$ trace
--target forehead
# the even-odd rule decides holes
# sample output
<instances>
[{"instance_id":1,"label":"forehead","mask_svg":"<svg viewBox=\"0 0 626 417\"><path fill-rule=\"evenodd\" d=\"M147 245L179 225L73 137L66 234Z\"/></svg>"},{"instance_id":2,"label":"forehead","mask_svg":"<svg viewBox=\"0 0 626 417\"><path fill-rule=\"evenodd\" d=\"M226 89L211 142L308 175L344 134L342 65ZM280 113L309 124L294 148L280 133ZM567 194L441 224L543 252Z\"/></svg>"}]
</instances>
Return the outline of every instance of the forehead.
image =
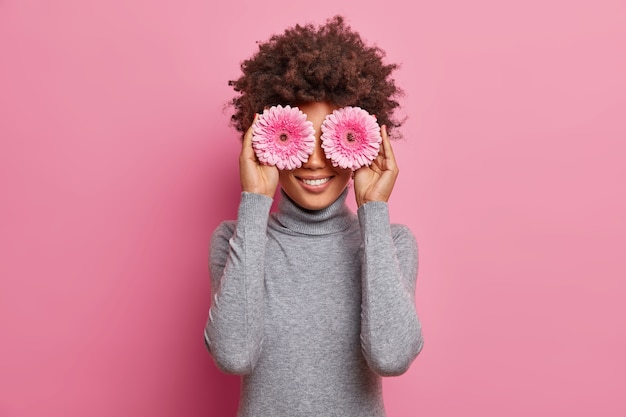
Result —
<instances>
[{"instance_id":1,"label":"forehead","mask_svg":"<svg viewBox=\"0 0 626 417\"><path fill-rule=\"evenodd\" d=\"M307 115L307 119L314 123L318 122L321 123L325 117L340 107L330 103L324 102L313 102L311 103L304 103L297 106L301 111Z\"/></svg>"}]
</instances>

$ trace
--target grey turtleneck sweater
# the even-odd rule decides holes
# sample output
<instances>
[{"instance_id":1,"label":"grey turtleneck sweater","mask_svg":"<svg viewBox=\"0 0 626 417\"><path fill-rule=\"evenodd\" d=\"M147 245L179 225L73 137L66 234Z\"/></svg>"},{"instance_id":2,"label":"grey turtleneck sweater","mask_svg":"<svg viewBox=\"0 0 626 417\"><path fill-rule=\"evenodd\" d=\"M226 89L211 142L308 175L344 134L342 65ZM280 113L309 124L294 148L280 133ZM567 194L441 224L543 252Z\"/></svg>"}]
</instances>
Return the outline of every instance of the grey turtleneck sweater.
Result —
<instances>
[{"instance_id":1,"label":"grey turtleneck sweater","mask_svg":"<svg viewBox=\"0 0 626 417\"><path fill-rule=\"evenodd\" d=\"M210 269L213 298L205 330L206 343L218 367L226 372L243 375L238 417L317 417L326 416L385 417L381 377L404 373L423 346L421 327L415 310L414 297L417 268L417 248L414 236L406 226L390 224L386 202L372 202L361 205L356 215L345 205L347 190L331 206L319 211L302 210L283 193L276 213L269 213L272 199L259 194L242 192L237 221L224 221L213 233L210 248Z\"/></svg>"}]
</instances>

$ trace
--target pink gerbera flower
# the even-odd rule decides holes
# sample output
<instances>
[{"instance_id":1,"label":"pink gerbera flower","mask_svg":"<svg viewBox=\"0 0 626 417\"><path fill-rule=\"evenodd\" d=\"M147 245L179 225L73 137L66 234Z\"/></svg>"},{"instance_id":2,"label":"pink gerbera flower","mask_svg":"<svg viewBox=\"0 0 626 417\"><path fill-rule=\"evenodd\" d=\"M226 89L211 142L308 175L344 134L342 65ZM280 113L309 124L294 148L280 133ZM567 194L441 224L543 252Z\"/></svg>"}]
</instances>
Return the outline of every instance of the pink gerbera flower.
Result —
<instances>
[{"instance_id":1,"label":"pink gerbera flower","mask_svg":"<svg viewBox=\"0 0 626 417\"><path fill-rule=\"evenodd\" d=\"M366 111L358 107L345 107L336 110L325 119L321 126L322 134L322 147L334 166L356 170L365 165L369 165L378 154L382 138L380 134L380 128L375 118Z\"/></svg>"},{"instance_id":2,"label":"pink gerbera flower","mask_svg":"<svg viewBox=\"0 0 626 417\"><path fill-rule=\"evenodd\" d=\"M302 163L307 161L309 157L313 152L315 143L315 133L312 122L307 120L305 114L296 107L278 105L265 110L258 118L253 127L252 145L260 162L269 165L276 165L279 170L290 170L301 167Z\"/></svg>"}]
</instances>

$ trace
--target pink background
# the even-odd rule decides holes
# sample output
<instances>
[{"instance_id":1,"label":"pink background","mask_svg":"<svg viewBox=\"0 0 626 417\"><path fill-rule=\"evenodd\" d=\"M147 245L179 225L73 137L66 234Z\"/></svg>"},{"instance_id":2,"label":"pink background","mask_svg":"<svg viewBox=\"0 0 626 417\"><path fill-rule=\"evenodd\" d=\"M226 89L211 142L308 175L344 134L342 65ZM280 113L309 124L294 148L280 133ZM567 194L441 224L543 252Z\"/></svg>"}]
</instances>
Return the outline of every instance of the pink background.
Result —
<instances>
[{"instance_id":1,"label":"pink background","mask_svg":"<svg viewBox=\"0 0 626 417\"><path fill-rule=\"evenodd\" d=\"M234 416L239 379L219 373L203 346L202 331L210 301L207 256L209 234L221 220L234 217L239 193L237 170L238 139L222 107L233 94L226 81L239 75L239 62L255 50L257 42L297 22L319 22L341 12L365 38L387 49L389 61L403 63L395 78L404 89L405 139L394 144L402 172L390 204L393 220L410 225L419 239L421 256L417 301L426 339L425 348L407 374L384 381L389 416L626 416L626 302L626 185L626 4L622 1L421 1L389 0L366 7L362 1L321 0L311 4L284 0L248 1L51 1L5 0L0 2L0 417L152 416Z\"/></svg>"}]
</instances>

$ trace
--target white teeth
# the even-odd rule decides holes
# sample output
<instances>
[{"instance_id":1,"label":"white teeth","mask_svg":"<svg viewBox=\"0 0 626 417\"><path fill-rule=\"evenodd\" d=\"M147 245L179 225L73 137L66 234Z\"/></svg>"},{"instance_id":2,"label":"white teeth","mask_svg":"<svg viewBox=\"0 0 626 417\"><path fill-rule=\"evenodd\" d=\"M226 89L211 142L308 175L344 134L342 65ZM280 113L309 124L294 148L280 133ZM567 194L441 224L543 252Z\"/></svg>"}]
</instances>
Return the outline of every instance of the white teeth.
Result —
<instances>
[{"instance_id":1,"label":"white teeth","mask_svg":"<svg viewBox=\"0 0 626 417\"><path fill-rule=\"evenodd\" d=\"M302 179L303 183L313 186L318 186L323 184L329 181L330 179L328 176L327 178L319 179L315 179L311 180L307 179Z\"/></svg>"}]
</instances>

